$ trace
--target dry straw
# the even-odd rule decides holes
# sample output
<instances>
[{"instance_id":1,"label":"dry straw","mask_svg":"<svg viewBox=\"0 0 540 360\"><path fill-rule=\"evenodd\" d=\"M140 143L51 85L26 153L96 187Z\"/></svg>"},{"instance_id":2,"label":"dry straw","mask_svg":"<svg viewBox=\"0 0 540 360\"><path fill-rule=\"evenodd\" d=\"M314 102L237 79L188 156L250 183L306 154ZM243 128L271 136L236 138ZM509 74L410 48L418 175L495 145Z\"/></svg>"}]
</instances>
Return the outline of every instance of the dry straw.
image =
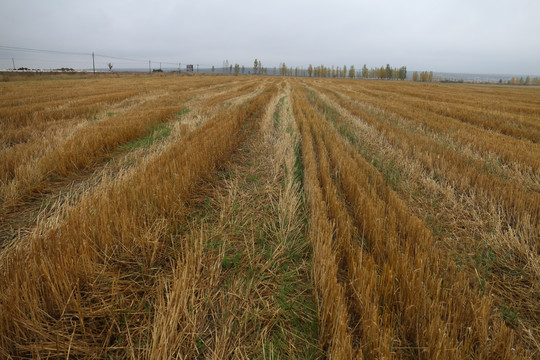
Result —
<instances>
[{"instance_id":1,"label":"dry straw","mask_svg":"<svg viewBox=\"0 0 540 360\"><path fill-rule=\"evenodd\" d=\"M96 194L88 196L72 209L60 225L41 236L36 236L2 254L1 262L0 293L0 346L3 356L46 357L52 354L80 356L115 354L119 356L139 356L149 340L148 323L152 317L157 280L160 272L167 270L171 251L174 247L174 234L187 212L186 203L197 184L234 150L243 139L243 126L252 124L272 95L271 91L265 91L247 104L234 109L217 111L213 118L169 147L129 178L125 178Z\"/></svg>"}]
</instances>

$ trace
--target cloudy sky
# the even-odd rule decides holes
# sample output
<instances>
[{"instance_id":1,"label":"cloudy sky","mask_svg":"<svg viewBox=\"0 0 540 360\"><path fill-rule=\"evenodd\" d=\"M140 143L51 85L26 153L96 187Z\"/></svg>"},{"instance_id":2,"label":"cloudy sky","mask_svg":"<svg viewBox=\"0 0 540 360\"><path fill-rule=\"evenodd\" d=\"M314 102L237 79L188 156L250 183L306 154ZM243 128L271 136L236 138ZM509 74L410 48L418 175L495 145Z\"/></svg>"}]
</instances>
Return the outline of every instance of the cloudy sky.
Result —
<instances>
[{"instance_id":1,"label":"cloudy sky","mask_svg":"<svg viewBox=\"0 0 540 360\"><path fill-rule=\"evenodd\" d=\"M14 47L60 51L74 53L91 53L131 59L142 59L138 62L100 57L95 58L99 67L111 61L115 67L148 67L148 58L155 64L160 62L200 64L201 67L218 66L226 59L232 64L251 66L256 57L269 68L284 62L289 66L306 66L312 64L359 66L366 64L371 67L389 64L396 67L406 65L409 70L429 70L446 72L520 74L540 75L540 0L383 0L377 1L357 0L276 0L267 3L243 0L144 1L138 0L96 0L90 1L68 0L0 0L0 68L12 68L12 57L17 66L49 68L64 66L78 68L92 67L91 56L83 55L20 51L4 47Z\"/></svg>"}]
</instances>

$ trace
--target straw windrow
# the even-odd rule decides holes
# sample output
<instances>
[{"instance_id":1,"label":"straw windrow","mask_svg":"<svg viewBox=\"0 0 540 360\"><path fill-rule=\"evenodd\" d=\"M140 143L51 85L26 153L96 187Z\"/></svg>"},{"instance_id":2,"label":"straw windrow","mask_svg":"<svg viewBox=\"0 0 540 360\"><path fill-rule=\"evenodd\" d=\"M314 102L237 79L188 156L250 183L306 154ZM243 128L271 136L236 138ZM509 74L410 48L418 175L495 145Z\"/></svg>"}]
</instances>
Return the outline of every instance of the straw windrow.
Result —
<instances>
[{"instance_id":1,"label":"straw windrow","mask_svg":"<svg viewBox=\"0 0 540 360\"><path fill-rule=\"evenodd\" d=\"M495 359L534 358L539 355L540 314L538 245L540 217L538 145L540 102L535 88L456 86L383 81L361 81L253 76L140 76L135 77L42 81L14 81L0 85L10 90L0 99L1 237L8 240L0 251L0 358L166 358ZM38 88L39 96L24 96Z\"/></svg>"}]
</instances>

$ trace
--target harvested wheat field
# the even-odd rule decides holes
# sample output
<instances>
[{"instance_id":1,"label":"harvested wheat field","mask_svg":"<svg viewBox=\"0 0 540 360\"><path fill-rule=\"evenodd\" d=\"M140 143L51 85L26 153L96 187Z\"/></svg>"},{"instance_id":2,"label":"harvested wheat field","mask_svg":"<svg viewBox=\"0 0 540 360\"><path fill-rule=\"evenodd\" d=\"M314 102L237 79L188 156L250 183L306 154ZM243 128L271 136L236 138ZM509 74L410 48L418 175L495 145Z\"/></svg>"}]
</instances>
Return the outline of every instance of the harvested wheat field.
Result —
<instances>
[{"instance_id":1,"label":"harvested wheat field","mask_svg":"<svg viewBox=\"0 0 540 360\"><path fill-rule=\"evenodd\" d=\"M127 76L0 82L0 357L8 359L44 358L263 359L532 359L540 356L540 88L523 87L255 76Z\"/></svg>"}]
</instances>

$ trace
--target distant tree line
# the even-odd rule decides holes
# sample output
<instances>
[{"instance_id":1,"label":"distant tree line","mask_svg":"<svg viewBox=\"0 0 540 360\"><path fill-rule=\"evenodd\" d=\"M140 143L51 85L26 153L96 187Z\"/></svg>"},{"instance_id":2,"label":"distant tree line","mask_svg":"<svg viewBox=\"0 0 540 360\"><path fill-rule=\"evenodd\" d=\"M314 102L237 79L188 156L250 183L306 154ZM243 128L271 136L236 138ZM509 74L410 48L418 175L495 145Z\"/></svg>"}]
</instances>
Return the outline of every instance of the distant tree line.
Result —
<instances>
[{"instance_id":1,"label":"distant tree line","mask_svg":"<svg viewBox=\"0 0 540 360\"><path fill-rule=\"evenodd\" d=\"M428 72L428 71L419 72L415 71L414 73L413 71L412 79L413 81L432 82L433 80L434 74L433 76L433 71Z\"/></svg>"},{"instance_id":2,"label":"distant tree line","mask_svg":"<svg viewBox=\"0 0 540 360\"><path fill-rule=\"evenodd\" d=\"M540 85L540 78L536 77L531 79L532 78L528 75L525 79L522 77L519 78L513 77L507 81L507 84L516 85ZM498 82L502 84L502 79Z\"/></svg>"},{"instance_id":3,"label":"distant tree line","mask_svg":"<svg viewBox=\"0 0 540 360\"><path fill-rule=\"evenodd\" d=\"M405 66L398 68L393 68L388 64L379 68L372 68L368 69L366 63L361 70L356 70L355 65L338 67L333 66L329 67L324 65L314 66L310 64L305 70L303 67L289 67L283 62L277 67L273 67L272 71L272 75L292 76L317 77L339 78L394 79L405 80L407 77L407 70ZM221 72L238 75L241 73L245 75L246 68L238 63L234 64L230 64L228 60L224 60ZM248 74L261 74L265 75L269 74L268 68L263 66L259 59L255 59L251 71L248 67ZM210 71L215 72L216 68L213 65Z\"/></svg>"},{"instance_id":4,"label":"distant tree line","mask_svg":"<svg viewBox=\"0 0 540 360\"><path fill-rule=\"evenodd\" d=\"M393 68L389 65L373 68L368 68L365 63L362 68L358 70L352 64L348 69L346 65L342 67L336 66L327 67L323 65L318 66L314 66L310 64L307 69L307 76L312 77L349 78L380 79L387 79L389 80L394 79L405 80L407 77L407 70L405 66L398 68ZM305 73L301 73L302 77L306 75Z\"/></svg>"},{"instance_id":5,"label":"distant tree line","mask_svg":"<svg viewBox=\"0 0 540 360\"><path fill-rule=\"evenodd\" d=\"M232 74L239 75L240 73L245 74L246 70L245 66L237 63L233 64L229 64L228 60L223 61L222 73L227 73ZM262 66L262 62L255 58L252 70L254 74L268 74L268 69ZM215 66L212 66L211 71L215 73ZM248 73L251 74L251 70L248 70Z\"/></svg>"},{"instance_id":6,"label":"distant tree line","mask_svg":"<svg viewBox=\"0 0 540 360\"><path fill-rule=\"evenodd\" d=\"M271 73L274 75L331 78L344 78L402 80L407 79L407 66L393 67L388 64L384 66L368 68L365 63L362 68L357 70L354 65L346 66L327 66L323 65L313 66L311 63L306 69L302 67L289 67L284 62L273 68ZM222 72L238 75L246 73L246 68L242 65L238 64L230 65L227 59L223 63ZM434 75L433 71L414 71L412 74L412 81L429 82L434 82ZM526 78L513 78L507 81L508 84L525 85L540 85L540 78L527 76ZM247 68L248 74L266 75L269 74L268 68L263 66L259 59L255 59L251 69ZM212 65L212 73L216 70ZM440 77L438 81L444 81ZM504 83L501 79L498 83ZM464 82L462 80L455 82Z\"/></svg>"}]
</instances>

